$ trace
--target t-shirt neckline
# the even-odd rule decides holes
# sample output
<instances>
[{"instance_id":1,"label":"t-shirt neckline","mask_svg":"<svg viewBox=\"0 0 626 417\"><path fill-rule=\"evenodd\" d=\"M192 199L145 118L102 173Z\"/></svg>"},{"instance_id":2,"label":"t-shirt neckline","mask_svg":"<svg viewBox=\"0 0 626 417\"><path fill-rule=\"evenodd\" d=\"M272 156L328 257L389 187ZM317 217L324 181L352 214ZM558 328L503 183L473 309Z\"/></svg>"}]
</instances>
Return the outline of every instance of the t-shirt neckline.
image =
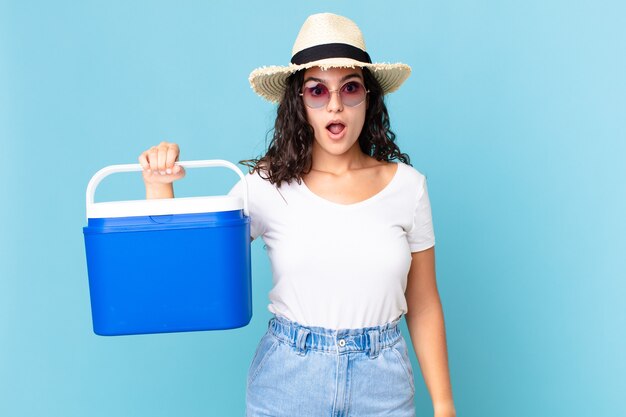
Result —
<instances>
[{"instance_id":1,"label":"t-shirt neckline","mask_svg":"<svg viewBox=\"0 0 626 417\"><path fill-rule=\"evenodd\" d=\"M301 187L304 191L315 199L329 205L346 209L352 208L359 207L363 206L375 201L388 192L388 191L398 179L402 163L398 162L394 162L397 166L396 170L392 178L386 185L386 186L377 193L370 197L364 200L359 201L354 203L346 204L334 202L322 197L310 190L303 179L301 181Z\"/></svg>"}]
</instances>

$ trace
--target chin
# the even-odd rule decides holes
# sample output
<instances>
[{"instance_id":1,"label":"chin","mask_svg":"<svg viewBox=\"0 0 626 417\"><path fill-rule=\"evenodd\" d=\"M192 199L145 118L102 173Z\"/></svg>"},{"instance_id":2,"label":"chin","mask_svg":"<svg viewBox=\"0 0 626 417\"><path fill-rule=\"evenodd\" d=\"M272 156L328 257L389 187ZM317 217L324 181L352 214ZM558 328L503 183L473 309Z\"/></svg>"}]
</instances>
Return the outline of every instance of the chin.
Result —
<instances>
[{"instance_id":1,"label":"chin","mask_svg":"<svg viewBox=\"0 0 626 417\"><path fill-rule=\"evenodd\" d=\"M326 145L327 146L322 146L325 152L337 156L342 155L350 151L354 146L358 146L358 143L356 141L348 146L344 143L338 142L333 142L329 140Z\"/></svg>"}]
</instances>

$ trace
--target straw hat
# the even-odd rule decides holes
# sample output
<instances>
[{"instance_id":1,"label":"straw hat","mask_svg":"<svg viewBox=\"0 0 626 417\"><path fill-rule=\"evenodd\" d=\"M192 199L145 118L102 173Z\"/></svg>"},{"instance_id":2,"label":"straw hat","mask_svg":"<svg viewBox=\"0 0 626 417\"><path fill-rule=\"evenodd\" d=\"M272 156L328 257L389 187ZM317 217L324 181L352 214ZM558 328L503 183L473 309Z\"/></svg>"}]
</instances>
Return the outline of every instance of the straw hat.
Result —
<instances>
[{"instance_id":1,"label":"straw hat","mask_svg":"<svg viewBox=\"0 0 626 417\"><path fill-rule=\"evenodd\" d=\"M365 43L361 31L353 21L345 17L329 13L321 13L309 16L302 26L293 46L291 62L288 66L277 66L261 67L252 71L249 77L250 85L256 93L272 102L279 102L282 98L288 76L299 70L318 66L325 70L332 67L367 67L380 84L385 94L395 91L406 79L410 75L411 69L408 65L400 63L372 63L366 49Z\"/></svg>"}]
</instances>

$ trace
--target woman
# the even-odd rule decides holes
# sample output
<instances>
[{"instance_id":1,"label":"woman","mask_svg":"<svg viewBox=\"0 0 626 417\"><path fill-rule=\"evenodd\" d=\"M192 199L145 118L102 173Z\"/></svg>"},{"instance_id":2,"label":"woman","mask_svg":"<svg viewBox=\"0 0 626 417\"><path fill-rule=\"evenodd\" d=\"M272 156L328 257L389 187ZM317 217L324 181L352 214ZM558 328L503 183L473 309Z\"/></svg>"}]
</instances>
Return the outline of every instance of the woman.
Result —
<instances>
[{"instance_id":1,"label":"woman","mask_svg":"<svg viewBox=\"0 0 626 417\"><path fill-rule=\"evenodd\" d=\"M442 308L436 286L434 252L434 235L425 177L409 165L409 158L395 145L382 95L398 88L411 72L405 64L372 64L359 29L350 19L326 13L308 17L294 44L291 66L283 67L263 67L251 72L250 80L253 90L265 98L279 103L272 142L263 158L243 161L254 169L246 177L249 187L251 239L262 236L271 259L274 285L269 295L272 318L250 366L247 385L247 416L414 416L414 382L407 346L397 326L404 314L437 417L455 416L449 377ZM176 144L164 142L140 154L147 198L173 198L172 182L184 176L184 170L175 163L180 151ZM236 196L243 191L240 181L229 193Z\"/></svg>"}]
</instances>

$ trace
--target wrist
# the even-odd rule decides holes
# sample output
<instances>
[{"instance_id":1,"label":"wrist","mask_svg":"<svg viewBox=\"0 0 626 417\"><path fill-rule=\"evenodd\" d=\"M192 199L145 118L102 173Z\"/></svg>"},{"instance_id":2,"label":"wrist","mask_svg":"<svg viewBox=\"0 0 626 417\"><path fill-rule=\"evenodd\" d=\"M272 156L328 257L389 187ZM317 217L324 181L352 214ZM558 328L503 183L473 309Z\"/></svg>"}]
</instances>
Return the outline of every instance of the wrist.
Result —
<instances>
[{"instance_id":1,"label":"wrist","mask_svg":"<svg viewBox=\"0 0 626 417\"><path fill-rule=\"evenodd\" d=\"M174 197L173 192L173 187L171 183L146 183L146 199L151 199L172 198Z\"/></svg>"}]
</instances>

